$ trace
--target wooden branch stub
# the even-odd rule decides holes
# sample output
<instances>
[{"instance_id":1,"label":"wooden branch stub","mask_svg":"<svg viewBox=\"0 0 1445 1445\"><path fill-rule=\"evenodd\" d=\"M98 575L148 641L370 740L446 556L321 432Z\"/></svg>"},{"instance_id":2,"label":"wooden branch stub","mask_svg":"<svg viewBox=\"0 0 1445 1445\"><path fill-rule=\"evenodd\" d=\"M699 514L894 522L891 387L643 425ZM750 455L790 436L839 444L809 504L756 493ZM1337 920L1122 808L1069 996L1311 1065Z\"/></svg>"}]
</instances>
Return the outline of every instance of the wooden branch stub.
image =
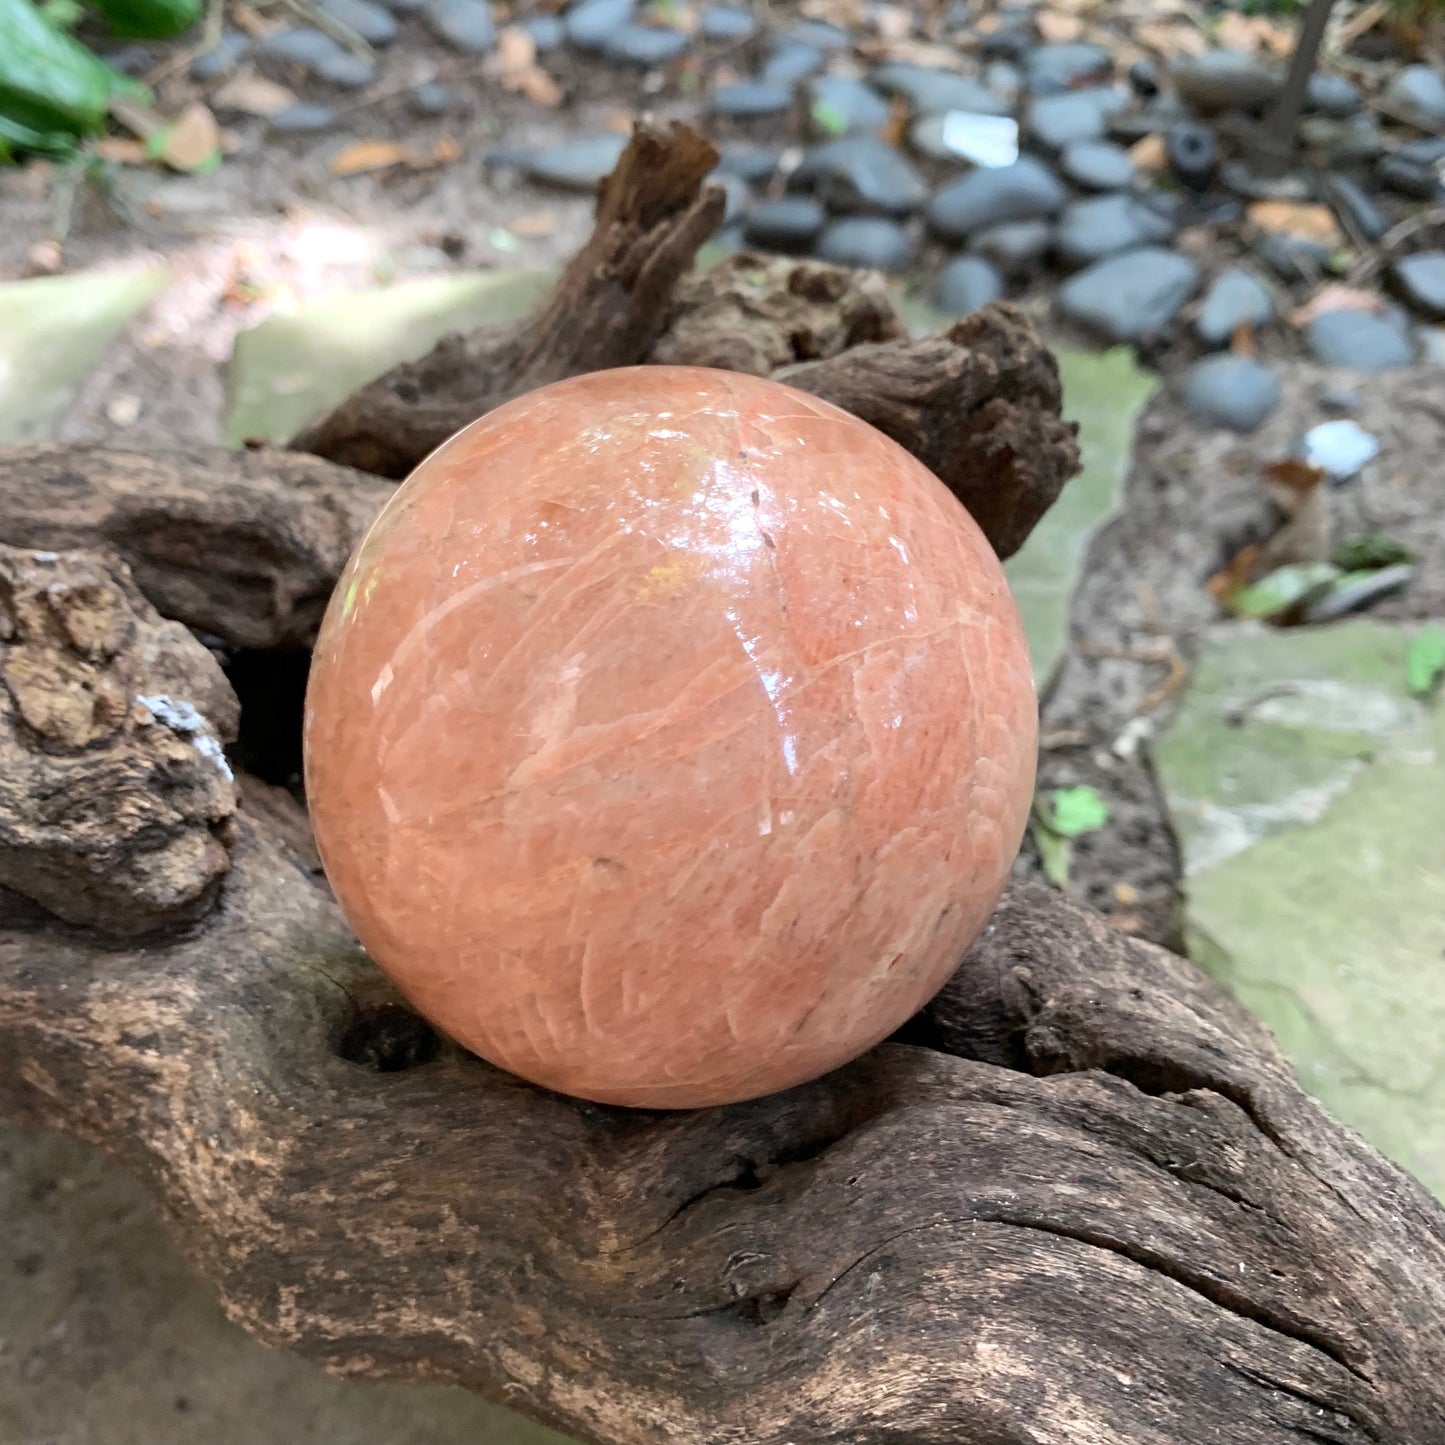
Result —
<instances>
[{"instance_id":1,"label":"wooden branch stub","mask_svg":"<svg viewBox=\"0 0 1445 1445\"><path fill-rule=\"evenodd\" d=\"M195 918L210 906L227 871L237 793L222 745L236 736L237 702L216 660L182 625L161 620L135 587L124 564L85 552L28 552L0 545L0 884L40 904L64 920L124 936Z\"/></svg>"},{"instance_id":2,"label":"wooden branch stub","mask_svg":"<svg viewBox=\"0 0 1445 1445\"><path fill-rule=\"evenodd\" d=\"M422 359L392 369L300 433L292 443L297 449L399 480L453 433L507 400L567 376L644 362L668 317L668 297L702 245L721 222L725 198L720 188L702 185L719 158L713 145L691 127L674 123L667 132L641 123L611 175L600 184L595 229L538 310L516 326L486 328L467 338L448 336Z\"/></svg>"},{"instance_id":3,"label":"wooden branch stub","mask_svg":"<svg viewBox=\"0 0 1445 1445\"><path fill-rule=\"evenodd\" d=\"M832 358L785 367L774 378L813 393L870 422L924 462L964 504L1002 559L1015 553L1080 465L1076 425L1061 420L1062 390L1057 365L1025 312L1010 303L995 303L962 320L941 335L914 342L899 341L854 347Z\"/></svg>"},{"instance_id":4,"label":"wooden branch stub","mask_svg":"<svg viewBox=\"0 0 1445 1445\"><path fill-rule=\"evenodd\" d=\"M652 348L649 360L656 364L704 366L768 377L789 364L832 357L860 344L903 339L907 334L879 274L824 263L738 253L705 270L684 275L674 290L668 325Z\"/></svg>"},{"instance_id":5,"label":"wooden branch stub","mask_svg":"<svg viewBox=\"0 0 1445 1445\"><path fill-rule=\"evenodd\" d=\"M266 448L243 451L201 446L140 453L101 447L46 444L0 451L0 542L33 549L95 548L110 551L128 563L137 584L161 614L241 648L310 645L342 566L394 487L383 480L307 456Z\"/></svg>"}]
</instances>

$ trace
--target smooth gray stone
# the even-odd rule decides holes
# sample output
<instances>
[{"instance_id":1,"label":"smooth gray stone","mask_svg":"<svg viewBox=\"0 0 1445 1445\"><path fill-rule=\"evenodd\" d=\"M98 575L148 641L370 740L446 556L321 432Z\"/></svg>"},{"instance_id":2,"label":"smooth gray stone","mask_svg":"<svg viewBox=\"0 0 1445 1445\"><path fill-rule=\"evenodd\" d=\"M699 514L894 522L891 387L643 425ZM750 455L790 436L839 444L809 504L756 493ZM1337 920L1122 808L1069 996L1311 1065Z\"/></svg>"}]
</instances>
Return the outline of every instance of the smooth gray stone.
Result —
<instances>
[{"instance_id":1,"label":"smooth gray stone","mask_svg":"<svg viewBox=\"0 0 1445 1445\"><path fill-rule=\"evenodd\" d=\"M324 60L346 53L339 44L328 35L311 27L288 26L262 37L256 44L257 54L313 70Z\"/></svg>"},{"instance_id":2,"label":"smooth gray stone","mask_svg":"<svg viewBox=\"0 0 1445 1445\"><path fill-rule=\"evenodd\" d=\"M976 231L1005 222L1051 217L1061 210L1068 196L1065 187L1048 167L1035 157L1025 155L1012 165L995 169L979 169L942 187L929 201L926 214L931 229L944 240L963 241Z\"/></svg>"},{"instance_id":3,"label":"smooth gray stone","mask_svg":"<svg viewBox=\"0 0 1445 1445\"><path fill-rule=\"evenodd\" d=\"M532 39L535 49L539 54L551 52L564 44L567 38L566 25L560 17L548 14L539 14L526 17L517 22L519 28Z\"/></svg>"},{"instance_id":4,"label":"smooth gray stone","mask_svg":"<svg viewBox=\"0 0 1445 1445\"><path fill-rule=\"evenodd\" d=\"M1228 110L1257 110L1278 97L1284 79L1280 69L1251 54L1233 49L1215 49L1196 56L1181 57L1171 65L1171 74L1176 91L1185 102L1197 111L1208 114Z\"/></svg>"},{"instance_id":5,"label":"smooth gray stone","mask_svg":"<svg viewBox=\"0 0 1445 1445\"><path fill-rule=\"evenodd\" d=\"M191 78L204 81L220 77L233 71L249 50L251 44L249 37L239 31L230 30L223 32L216 46L195 59L188 68Z\"/></svg>"},{"instance_id":6,"label":"smooth gray stone","mask_svg":"<svg viewBox=\"0 0 1445 1445\"><path fill-rule=\"evenodd\" d=\"M492 8L485 0L427 0L424 13L430 28L437 37L454 48L465 53L480 54L490 52L495 45L496 31Z\"/></svg>"},{"instance_id":7,"label":"smooth gray stone","mask_svg":"<svg viewBox=\"0 0 1445 1445\"><path fill-rule=\"evenodd\" d=\"M1425 129L1437 130L1445 126L1445 77L1428 66L1422 64L1408 67L1395 75L1382 94L1381 103L1385 110Z\"/></svg>"},{"instance_id":8,"label":"smooth gray stone","mask_svg":"<svg viewBox=\"0 0 1445 1445\"><path fill-rule=\"evenodd\" d=\"M578 48L586 50L602 50L613 33L632 20L635 9L634 0L583 0L568 10L563 20L568 40Z\"/></svg>"},{"instance_id":9,"label":"smooth gray stone","mask_svg":"<svg viewBox=\"0 0 1445 1445\"><path fill-rule=\"evenodd\" d=\"M1166 241L1174 234L1174 221L1132 195L1114 193L1073 202L1061 213L1055 237L1055 249L1062 262L1073 267L1082 267L1117 252Z\"/></svg>"},{"instance_id":10,"label":"smooth gray stone","mask_svg":"<svg viewBox=\"0 0 1445 1445\"><path fill-rule=\"evenodd\" d=\"M760 72L760 79L765 83L790 86L818 71L825 62L824 52L814 47L785 40L778 43L767 56Z\"/></svg>"},{"instance_id":11,"label":"smooth gray stone","mask_svg":"<svg viewBox=\"0 0 1445 1445\"><path fill-rule=\"evenodd\" d=\"M1051 151L1058 151L1072 142L1098 139L1105 136L1108 116L1123 109L1127 103L1127 95L1118 87L1106 87L1078 91L1036 99L1030 105L1026 121L1027 129L1040 144Z\"/></svg>"},{"instance_id":12,"label":"smooth gray stone","mask_svg":"<svg viewBox=\"0 0 1445 1445\"><path fill-rule=\"evenodd\" d=\"M1320 314L1307 324L1305 339L1316 360L1326 366L1370 372L1383 371L1408 366L1413 360L1413 347L1407 326L1402 326L1396 318L1380 316L1354 309L1339 309Z\"/></svg>"},{"instance_id":13,"label":"smooth gray stone","mask_svg":"<svg viewBox=\"0 0 1445 1445\"><path fill-rule=\"evenodd\" d=\"M1136 176L1136 169L1127 151L1114 143L1100 140L1076 141L1064 149L1060 159L1060 168L1067 179L1084 189L1094 191L1112 191L1129 186Z\"/></svg>"},{"instance_id":14,"label":"smooth gray stone","mask_svg":"<svg viewBox=\"0 0 1445 1445\"><path fill-rule=\"evenodd\" d=\"M1259 237L1254 246L1255 255L1288 284L1314 283L1324 275L1328 268L1331 253L1329 247L1312 238L1275 233L1265 233Z\"/></svg>"},{"instance_id":15,"label":"smooth gray stone","mask_svg":"<svg viewBox=\"0 0 1445 1445\"><path fill-rule=\"evenodd\" d=\"M1299 137L1302 144L1320 153L1331 163L1346 163L1373 159L1381 154L1385 147L1385 138L1373 116L1367 113L1360 113L1344 118L1336 118L1321 114L1304 116L1299 125Z\"/></svg>"},{"instance_id":16,"label":"smooth gray stone","mask_svg":"<svg viewBox=\"0 0 1445 1445\"><path fill-rule=\"evenodd\" d=\"M1350 222L1346 230L1353 229L1369 241L1378 240L1389 228L1389 223L1379 208L1358 183L1348 176L1334 175L1323 181L1327 197L1339 217Z\"/></svg>"},{"instance_id":17,"label":"smooth gray stone","mask_svg":"<svg viewBox=\"0 0 1445 1445\"><path fill-rule=\"evenodd\" d=\"M599 181L611 172L627 143L627 136L609 132L603 132L592 136L522 153L517 160L518 168L535 180L567 189L591 192Z\"/></svg>"},{"instance_id":18,"label":"smooth gray stone","mask_svg":"<svg viewBox=\"0 0 1445 1445\"><path fill-rule=\"evenodd\" d=\"M689 38L682 30L636 24L625 24L609 35L602 48L603 53L611 58L646 68L661 66L674 59L688 48Z\"/></svg>"},{"instance_id":19,"label":"smooth gray stone","mask_svg":"<svg viewBox=\"0 0 1445 1445\"><path fill-rule=\"evenodd\" d=\"M719 5L709 5L702 10L700 18L700 31L705 39L715 41L738 41L748 39L757 32L758 26L756 19L747 11L733 6Z\"/></svg>"},{"instance_id":20,"label":"smooth gray stone","mask_svg":"<svg viewBox=\"0 0 1445 1445\"><path fill-rule=\"evenodd\" d=\"M815 243L815 254L822 259L838 264L896 272L905 271L912 257L913 245L907 232L895 221L880 216L851 216L829 222Z\"/></svg>"},{"instance_id":21,"label":"smooth gray stone","mask_svg":"<svg viewBox=\"0 0 1445 1445\"><path fill-rule=\"evenodd\" d=\"M361 56L344 52L324 59L315 66L313 73L319 78L339 88L350 89L361 89L375 81L377 72L375 64Z\"/></svg>"},{"instance_id":22,"label":"smooth gray stone","mask_svg":"<svg viewBox=\"0 0 1445 1445\"><path fill-rule=\"evenodd\" d=\"M1198 287L1200 274L1197 263L1179 253L1162 247L1147 247L1109 257L1068 278L1057 294L1057 307L1063 316L1115 342L1134 341L1153 334L1167 326Z\"/></svg>"},{"instance_id":23,"label":"smooth gray stone","mask_svg":"<svg viewBox=\"0 0 1445 1445\"><path fill-rule=\"evenodd\" d=\"M788 87L755 80L745 80L721 85L714 89L711 99L711 108L715 114L742 119L777 115L789 110L792 104L792 94Z\"/></svg>"},{"instance_id":24,"label":"smooth gray stone","mask_svg":"<svg viewBox=\"0 0 1445 1445\"><path fill-rule=\"evenodd\" d=\"M867 136L856 136L822 144L807 152L788 178L789 189L812 191L829 210L836 212L878 212L896 216L908 214L920 208L927 196L927 186L912 164L900 152L879 139Z\"/></svg>"},{"instance_id":25,"label":"smooth gray stone","mask_svg":"<svg viewBox=\"0 0 1445 1445\"><path fill-rule=\"evenodd\" d=\"M456 108L458 97L450 87L435 81L429 81L417 85L408 92L408 99L414 112L423 117L435 117L446 113Z\"/></svg>"},{"instance_id":26,"label":"smooth gray stone","mask_svg":"<svg viewBox=\"0 0 1445 1445\"><path fill-rule=\"evenodd\" d=\"M1276 306L1272 292L1258 277L1240 267L1232 267L1219 274L1207 289L1194 327L1201 341L1212 348L1227 345L1239 325L1246 324L1256 328L1267 324L1275 318Z\"/></svg>"},{"instance_id":27,"label":"smooth gray stone","mask_svg":"<svg viewBox=\"0 0 1445 1445\"><path fill-rule=\"evenodd\" d=\"M391 13L371 0L317 0L319 10L348 28L369 45L383 47L392 43L398 32L397 22Z\"/></svg>"},{"instance_id":28,"label":"smooth gray stone","mask_svg":"<svg viewBox=\"0 0 1445 1445\"><path fill-rule=\"evenodd\" d=\"M997 269L984 258L972 255L954 257L940 271L935 287L934 304L941 311L955 315L967 315L1005 294L1004 282Z\"/></svg>"},{"instance_id":29,"label":"smooth gray stone","mask_svg":"<svg viewBox=\"0 0 1445 1445\"><path fill-rule=\"evenodd\" d=\"M863 82L848 76L824 75L813 79L809 84L810 106L816 128L828 135L877 134L888 124L891 114L889 103L879 92ZM839 122L843 128L835 130L829 127ZM819 122L820 113L826 117L827 124Z\"/></svg>"},{"instance_id":30,"label":"smooth gray stone","mask_svg":"<svg viewBox=\"0 0 1445 1445\"><path fill-rule=\"evenodd\" d=\"M1023 55L1023 62L1027 87L1032 94L1047 94L1076 87L1084 81L1112 74L1113 62L1107 51L1096 45L1085 42L1056 42L1038 45Z\"/></svg>"},{"instance_id":31,"label":"smooth gray stone","mask_svg":"<svg viewBox=\"0 0 1445 1445\"><path fill-rule=\"evenodd\" d=\"M1445 319L1445 251L1435 250L1416 253L1396 261L1391 268L1391 277L1399 293L1412 307L1434 319Z\"/></svg>"},{"instance_id":32,"label":"smooth gray stone","mask_svg":"<svg viewBox=\"0 0 1445 1445\"><path fill-rule=\"evenodd\" d=\"M1378 438L1351 419L1339 419L1316 425L1303 435L1292 450L1294 455L1323 470L1334 485L1342 485L1353 479L1366 465L1377 457L1381 449Z\"/></svg>"},{"instance_id":33,"label":"smooth gray stone","mask_svg":"<svg viewBox=\"0 0 1445 1445\"><path fill-rule=\"evenodd\" d=\"M1303 620L1308 624L1324 623L1363 609L1377 601L1402 590L1412 581L1416 569L1412 565L1402 563L1362 573L1343 579L1307 607Z\"/></svg>"},{"instance_id":34,"label":"smooth gray stone","mask_svg":"<svg viewBox=\"0 0 1445 1445\"><path fill-rule=\"evenodd\" d=\"M743 220L744 234L749 243L772 249L788 251L799 251L808 248L821 232L827 219L823 206L811 197L795 195L764 202L755 207Z\"/></svg>"},{"instance_id":35,"label":"smooth gray stone","mask_svg":"<svg viewBox=\"0 0 1445 1445\"><path fill-rule=\"evenodd\" d=\"M319 131L331 127L337 118L332 106L316 103L299 103L288 107L268 117L267 123L270 129L285 133L306 133Z\"/></svg>"},{"instance_id":36,"label":"smooth gray stone","mask_svg":"<svg viewBox=\"0 0 1445 1445\"><path fill-rule=\"evenodd\" d=\"M771 179L777 170L778 157L775 152L765 147L744 142L726 142L719 147L720 157L717 170L738 176L750 185L762 185Z\"/></svg>"},{"instance_id":37,"label":"smooth gray stone","mask_svg":"<svg viewBox=\"0 0 1445 1445\"><path fill-rule=\"evenodd\" d=\"M1281 389L1278 381L1268 368L1252 358L1228 355L1205 358L1187 370L1181 384L1181 393L1187 409L1197 422L1245 434L1253 432L1276 410L1281 399Z\"/></svg>"},{"instance_id":38,"label":"smooth gray stone","mask_svg":"<svg viewBox=\"0 0 1445 1445\"><path fill-rule=\"evenodd\" d=\"M1306 93L1306 104L1309 109L1327 117L1342 118L1350 116L1359 110L1363 102L1362 92L1355 83L1344 77L1316 71L1309 78Z\"/></svg>"},{"instance_id":39,"label":"smooth gray stone","mask_svg":"<svg viewBox=\"0 0 1445 1445\"><path fill-rule=\"evenodd\" d=\"M816 19L802 19L793 24L786 33L786 39L821 50L831 52L850 49L853 41L848 31L840 26Z\"/></svg>"},{"instance_id":40,"label":"smooth gray stone","mask_svg":"<svg viewBox=\"0 0 1445 1445\"><path fill-rule=\"evenodd\" d=\"M723 223L727 225L739 219L752 201L752 194L746 182L737 175L718 168L709 174L708 181L722 188L726 197Z\"/></svg>"},{"instance_id":41,"label":"smooth gray stone","mask_svg":"<svg viewBox=\"0 0 1445 1445\"><path fill-rule=\"evenodd\" d=\"M976 233L971 244L972 252L983 257L1009 277L1026 275L1036 269L1052 246L1054 226L1047 220L1025 220L992 226Z\"/></svg>"},{"instance_id":42,"label":"smooth gray stone","mask_svg":"<svg viewBox=\"0 0 1445 1445\"><path fill-rule=\"evenodd\" d=\"M978 114L1005 115L1010 110L1009 104L975 79L952 72L905 62L882 64L871 73L870 82L885 93L904 96L916 116L936 114L954 110Z\"/></svg>"}]
</instances>

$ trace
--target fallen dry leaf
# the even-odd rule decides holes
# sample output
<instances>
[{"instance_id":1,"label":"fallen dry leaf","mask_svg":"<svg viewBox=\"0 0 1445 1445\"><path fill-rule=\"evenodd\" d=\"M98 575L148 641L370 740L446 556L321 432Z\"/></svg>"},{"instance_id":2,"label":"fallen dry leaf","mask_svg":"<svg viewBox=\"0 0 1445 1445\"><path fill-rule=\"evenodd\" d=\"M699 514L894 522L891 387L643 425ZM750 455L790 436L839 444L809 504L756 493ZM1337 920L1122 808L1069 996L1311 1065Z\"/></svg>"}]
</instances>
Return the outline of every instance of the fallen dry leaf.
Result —
<instances>
[{"instance_id":1,"label":"fallen dry leaf","mask_svg":"<svg viewBox=\"0 0 1445 1445\"><path fill-rule=\"evenodd\" d=\"M449 164L454 162L462 155L462 148L459 142L450 137L442 137L432 146L431 161L436 164Z\"/></svg>"},{"instance_id":2,"label":"fallen dry leaf","mask_svg":"<svg viewBox=\"0 0 1445 1445\"><path fill-rule=\"evenodd\" d=\"M331 173L339 178L387 169L399 165L415 165L419 163L418 155L403 143L386 140L363 140L346 145L332 159L329 166Z\"/></svg>"},{"instance_id":3,"label":"fallen dry leaf","mask_svg":"<svg viewBox=\"0 0 1445 1445\"><path fill-rule=\"evenodd\" d=\"M1219 22L1215 33L1221 46L1253 53L1266 53L1277 57L1291 54L1294 44L1293 35L1286 29L1264 16L1247 16L1237 11L1227 11Z\"/></svg>"},{"instance_id":4,"label":"fallen dry leaf","mask_svg":"<svg viewBox=\"0 0 1445 1445\"><path fill-rule=\"evenodd\" d=\"M264 17L250 5L241 0L230 8L230 20L240 29L253 38L261 38L288 23L279 18L269 19Z\"/></svg>"},{"instance_id":5,"label":"fallen dry leaf","mask_svg":"<svg viewBox=\"0 0 1445 1445\"><path fill-rule=\"evenodd\" d=\"M625 110L612 110L605 117L602 124L604 128L610 131L629 135L633 129L633 117L631 113Z\"/></svg>"},{"instance_id":6,"label":"fallen dry leaf","mask_svg":"<svg viewBox=\"0 0 1445 1445\"><path fill-rule=\"evenodd\" d=\"M517 26L507 26L500 30L492 67L504 89L523 96L534 103L553 108L561 104L563 93L557 81L537 64L535 43L532 37Z\"/></svg>"},{"instance_id":7,"label":"fallen dry leaf","mask_svg":"<svg viewBox=\"0 0 1445 1445\"><path fill-rule=\"evenodd\" d=\"M1286 457L1275 461L1264 467L1262 475L1266 484L1276 484L1300 494L1311 492L1324 480L1324 469L1298 458ZM1292 510L1288 503L1284 503L1285 510Z\"/></svg>"},{"instance_id":8,"label":"fallen dry leaf","mask_svg":"<svg viewBox=\"0 0 1445 1445\"><path fill-rule=\"evenodd\" d=\"M1253 580L1261 549L1260 544L1252 543L1241 548L1224 568L1210 577L1206 583L1206 591L1219 605L1224 606L1228 597Z\"/></svg>"},{"instance_id":9,"label":"fallen dry leaf","mask_svg":"<svg viewBox=\"0 0 1445 1445\"><path fill-rule=\"evenodd\" d=\"M1038 12L1035 17L1035 24L1043 40L1047 42L1070 42L1080 39L1084 32L1084 22L1077 16L1051 10Z\"/></svg>"},{"instance_id":10,"label":"fallen dry leaf","mask_svg":"<svg viewBox=\"0 0 1445 1445\"><path fill-rule=\"evenodd\" d=\"M1253 357L1257 354L1258 348L1253 328L1248 320L1242 320L1233 330L1230 341L1230 350L1235 356Z\"/></svg>"},{"instance_id":11,"label":"fallen dry leaf","mask_svg":"<svg viewBox=\"0 0 1445 1445\"><path fill-rule=\"evenodd\" d=\"M1135 42L1159 56L1167 59L1175 57L1204 54L1210 47L1206 36L1191 22L1183 18L1146 22L1135 27L1133 34Z\"/></svg>"},{"instance_id":12,"label":"fallen dry leaf","mask_svg":"<svg viewBox=\"0 0 1445 1445\"><path fill-rule=\"evenodd\" d=\"M143 142L134 138L107 135L97 139L94 144L95 153L103 159L114 164L131 165L147 165L151 158Z\"/></svg>"},{"instance_id":13,"label":"fallen dry leaf","mask_svg":"<svg viewBox=\"0 0 1445 1445\"><path fill-rule=\"evenodd\" d=\"M893 62L910 63L932 68L959 71L963 69L964 61L955 47L913 38L900 40L883 40L860 42L857 46L858 51L871 59Z\"/></svg>"},{"instance_id":14,"label":"fallen dry leaf","mask_svg":"<svg viewBox=\"0 0 1445 1445\"><path fill-rule=\"evenodd\" d=\"M268 118L297 103L297 96L286 87L252 72L243 72L230 79L212 95L212 103L217 109Z\"/></svg>"},{"instance_id":15,"label":"fallen dry leaf","mask_svg":"<svg viewBox=\"0 0 1445 1445\"><path fill-rule=\"evenodd\" d=\"M1130 158L1138 169L1158 173L1168 169L1168 160L1166 147L1163 135L1151 134L1142 138L1129 149Z\"/></svg>"},{"instance_id":16,"label":"fallen dry leaf","mask_svg":"<svg viewBox=\"0 0 1445 1445\"><path fill-rule=\"evenodd\" d=\"M513 235L523 239L532 239L545 237L554 234L557 228L557 218L553 212L538 212L519 217L509 224L507 228Z\"/></svg>"},{"instance_id":17,"label":"fallen dry leaf","mask_svg":"<svg viewBox=\"0 0 1445 1445\"><path fill-rule=\"evenodd\" d=\"M1265 576L1283 566L1312 564L1328 561L1332 550L1332 530L1331 517L1327 502L1327 489L1316 486L1301 497L1293 514L1278 531L1264 543L1260 550L1256 565L1257 576Z\"/></svg>"},{"instance_id":18,"label":"fallen dry leaf","mask_svg":"<svg viewBox=\"0 0 1445 1445\"><path fill-rule=\"evenodd\" d=\"M1374 313L1378 313L1383 310L1383 301L1375 294L1339 283L1329 283L1316 292L1309 300L1290 313L1289 320L1296 327L1306 326L1319 315L1332 310L1351 309Z\"/></svg>"},{"instance_id":19,"label":"fallen dry leaf","mask_svg":"<svg viewBox=\"0 0 1445 1445\"><path fill-rule=\"evenodd\" d=\"M194 102L183 111L175 124L165 136L160 158L173 169L182 172L191 172L213 160L219 152L219 132L214 116L208 107L200 102Z\"/></svg>"},{"instance_id":20,"label":"fallen dry leaf","mask_svg":"<svg viewBox=\"0 0 1445 1445\"><path fill-rule=\"evenodd\" d=\"M1326 205L1267 200L1252 202L1247 210L1248 218L1264 230L1290 235L1319 242L1332 247L1342 244L1343 238L1333 213Z\"/></svg>"},{"instance_id":21,"label":"fallen dry leaf","mask_svg":"<svg viewBox=\"0 0 1445 1445\"><path fill-rule=\"evenodd\" d=\"M898 41L905 39L912 34L914 23L912 11L908 7L897 5L879 5L874 9L872 17L876 32L883 40Z\"/></svg>"}]
</instances>

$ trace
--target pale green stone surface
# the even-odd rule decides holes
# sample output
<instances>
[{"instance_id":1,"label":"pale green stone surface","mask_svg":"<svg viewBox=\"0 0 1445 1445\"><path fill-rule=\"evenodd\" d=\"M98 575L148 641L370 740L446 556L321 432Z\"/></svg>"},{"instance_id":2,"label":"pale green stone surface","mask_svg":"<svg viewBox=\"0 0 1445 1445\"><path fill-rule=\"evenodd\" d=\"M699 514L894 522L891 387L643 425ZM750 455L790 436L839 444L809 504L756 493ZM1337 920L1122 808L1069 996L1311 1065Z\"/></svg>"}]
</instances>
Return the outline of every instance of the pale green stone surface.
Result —
<instances>
[{"instance_id":1,"label":"pale green stone surface","mask_svg":"<svg viewBox=\"0 0 1445 1445\"><path fill-rule=\"evenodd\" d=\"M23 445L49 439L85 380L116 336L165 284L167 274L158 267L117 272L85 272L0 284L0 445Z\"/></svg>"},{"instance_id":2,"label":"pale green stone surface","mask_svg":"<svg viewBox=\"0 0 1445 1445\"><path fill-rule=\"evenodd\" d=\"M263 322L236 337L228 378L229 403L222 441L235 446L250 438L284 441L360 387L398 363L422 356L447 332L466 333L482 325L513 320L527 313L544 294L555 272L470 272L400 283L385 289L329 296Z\"/></svg>"},{"instance_id":3,"label":"pale green stone surface","mask_svg":"<svg viewBox=\"0 0 1445 1445\"><path fill-rule=\"evenodd\" d=\"M1036 679L1043 685L1057 665L1066 645L1069 607L1090 538L1118 507L1129 466L1132 440L1138 414L1157 386L1157 377L1138 368L1128 347L1101 352L1057 351L1064 387L1064 415L1079 424L1084 471L1069 482L1020 551L1006 563L1006 572L1027 632Z\"/></svg>"},{"instance_id":4,"label":"pale green stone surface","mask_svg":"<svg viewBox=\"0 0 1445 1445\"><path fill-rule=\"evenodd\" d=\"M1407 688L1405 658L1413 628L1357 621L1313 629L1271 631L1245 625L1220 630L1206 647L1179 715L1155 752L1160 776L1184 848L1190 952L1272 1027L1308 1091L1445 1198L1445 823L1445 706L1413 700Z\"/></svg>"}]
</instances>

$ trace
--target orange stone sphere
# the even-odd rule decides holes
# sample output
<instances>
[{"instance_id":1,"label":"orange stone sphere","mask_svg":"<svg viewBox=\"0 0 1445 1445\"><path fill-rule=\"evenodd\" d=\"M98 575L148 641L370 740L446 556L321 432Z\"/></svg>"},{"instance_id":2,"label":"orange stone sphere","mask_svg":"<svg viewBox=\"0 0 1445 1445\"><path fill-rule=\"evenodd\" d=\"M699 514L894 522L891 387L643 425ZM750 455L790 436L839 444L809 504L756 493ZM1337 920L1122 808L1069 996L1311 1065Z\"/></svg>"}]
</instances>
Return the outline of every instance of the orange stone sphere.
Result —
<instances>
[{"instance_id":1,"label":"orange stone sphere","mask_svg":"<svg viewBox=\"0 0 1445 1445\"><path fill-rule=\"evenodd\" d=\"M1037 711L1025 639L998 560L970 516L932 473L878 430L825 402L769 380L697 368L639 367L575 377L519 398L470 425L422 463L382 511L339 582L316 647L307 705L305 778L320 851L343 910L371 955L428 1020L483 1057L538 1084L599 1102L675 1109L747 1099L819 1076L885 1038L936 993L991 914L1022 835L1033 791Z\"/></svg>"}]
</instances>

